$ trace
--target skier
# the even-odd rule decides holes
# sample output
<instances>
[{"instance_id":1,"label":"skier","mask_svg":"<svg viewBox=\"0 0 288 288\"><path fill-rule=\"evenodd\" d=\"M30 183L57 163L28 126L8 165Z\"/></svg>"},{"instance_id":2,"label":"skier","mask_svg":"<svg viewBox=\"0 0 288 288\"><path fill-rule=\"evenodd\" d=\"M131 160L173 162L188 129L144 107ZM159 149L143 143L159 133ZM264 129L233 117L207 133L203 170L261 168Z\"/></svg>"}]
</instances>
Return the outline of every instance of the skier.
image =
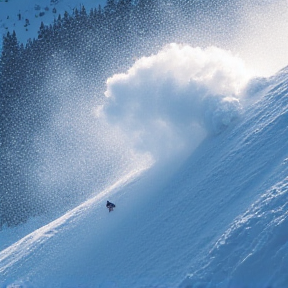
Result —
<instances>
[{"instance_id":1,"label":"skier","mask_svg":"<svg viewBox=\"0 0 288 288\"><path fill-rule=\"evenodd\" d=\"M106 206L109 210L109 212L113 211L113 208L117 207L116 206L116 205L108 201L107 200Z\"/></svg>"}]
</instances>

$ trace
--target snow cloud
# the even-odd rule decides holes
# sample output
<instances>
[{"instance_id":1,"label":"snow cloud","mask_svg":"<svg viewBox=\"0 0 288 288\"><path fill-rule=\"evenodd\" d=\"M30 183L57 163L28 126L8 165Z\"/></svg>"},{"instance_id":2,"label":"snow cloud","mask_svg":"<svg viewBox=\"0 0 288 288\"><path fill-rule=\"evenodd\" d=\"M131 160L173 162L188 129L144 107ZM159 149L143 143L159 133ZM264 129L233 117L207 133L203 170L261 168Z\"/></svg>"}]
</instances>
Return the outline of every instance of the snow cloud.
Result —
<instances>
[{"instance_id":1,"label":"snow cloud","mask_svg":"<svg viewBox=\"0 0 288 288\"><path fill-rule=\"evenodd\" d=\"M241 91L249 80L250 76L240 58L233 56L230 52L214 47L209 47L205 49L191 47L187 45L170 44L157 54L150 57L144 57L136 61L132 67L124 74L117 74L108 79L106 92L107 102L103 109L104 114L109 122L119 126L123 131L127 133L138 149L151 152L155 158L167 157L178 152L188 152L194 149L203 139L208 134L217 134L227 127L239 114L241 110L240 98Z\"/></svg>"}]
</instances>

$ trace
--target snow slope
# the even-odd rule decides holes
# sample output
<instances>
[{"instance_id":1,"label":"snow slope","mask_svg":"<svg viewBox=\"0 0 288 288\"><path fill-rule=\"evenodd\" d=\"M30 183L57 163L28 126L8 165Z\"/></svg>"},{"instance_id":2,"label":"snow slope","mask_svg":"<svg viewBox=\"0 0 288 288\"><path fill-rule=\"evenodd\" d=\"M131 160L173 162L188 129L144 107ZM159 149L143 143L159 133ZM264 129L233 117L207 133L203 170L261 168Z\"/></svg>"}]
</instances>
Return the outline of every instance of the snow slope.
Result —
<instances>
[{"instance_id":1,"label":"snow slope","mask_svg":"<svg viewBox=\"0 0 288 288\"><path fill-rule=\"evenodd\" d=\"M288 268L288 215L287 211L288 183L288 117L287 113L288 97L287 67L281 71L276 77L272 77L265 95L245 113L245 121L239 123L232 132L245 136L234 143L234 147L228 157L236 157L229 166L229 170L232 175L231 183L227 183L232 189L224 201L227 211L226 216L230 216L236 209L245 210L237 216L207 253L201 262L192 266L191 273L183 283L181 287L191 287L192 284L199 283L205 287L265 287L286 287L288 282L287 266ZM228 138L234 138L232 133ZM223 164L218 168L223 170ZM240 151L237 147L241 147Z\"/></svg>"},{"instance_id":2,"label":"snow slope","mask_svg":"<svg viewBox=\"0 0 288 288\"><path fill-rule=\"evenodd\" d=\"M163 161L147 170L148 166L137 169L100 194L72 210L55 221L33 232L0 252L0 287L181 287L268 287L283 288L288 286L288 215L287 211L288 181L288 71L287 67L271 78L254 80L246 90L247 96L243 101L244 109L236 121L220 134L208 136L179 168L174 162ZM117 207L113 213L108 213L104 203L108 199L116 203Z\"/></svg>"}]
</instances>

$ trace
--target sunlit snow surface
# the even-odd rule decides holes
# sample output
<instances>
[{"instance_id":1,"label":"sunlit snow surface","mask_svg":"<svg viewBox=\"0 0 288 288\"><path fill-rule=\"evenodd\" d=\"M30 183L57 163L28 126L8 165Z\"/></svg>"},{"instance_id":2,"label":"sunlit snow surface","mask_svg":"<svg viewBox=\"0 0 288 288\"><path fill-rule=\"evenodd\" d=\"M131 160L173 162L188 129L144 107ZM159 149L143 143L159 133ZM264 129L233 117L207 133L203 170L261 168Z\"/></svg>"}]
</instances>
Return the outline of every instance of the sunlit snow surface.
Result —
<instances>
[{"instance_id":1,"label":"sunlit snow surface","mask_svg":"<svg viewBox=\"0 0 288 288\"><path fill-rule=\"evenodd\" d=\"M62 230L68 228L71 224L73 227L73 222L79 221L79 219L89 212L88 211L98 206L101 201L103 202L107 197L111 197L115 193L117 193L122 186L126 185L131 182L137 177L145 170L149 168L149 164L147 160L146 166L141 167L139 166L138 170L132 171L124 177L94 197L88 200L74 209L66 213L66 214L52 222L36 230L22 239L1 252L1 262L4 264L1 268L1 274L12 264L16 263L25 257L45 243L48 239L56 234ZM8 263L6 266L4 262Z\"/></svg>"},{"instance_id":2,"label":"sunlit snow surface","mask_svg":"<svg viewBox=\"0 0 288 288\"><path fill-rule=\"evenodd\" d=\"M242 195L233 193L227 197L238 197L238 205L242 206L245 202L240 198L250 198L252 204L247 207L246 211L237 216L227 229L206 254L202 262L192 266L191 273L182 284L181 287L228 287L286 287L288 282L287 268L288 264L288 215L287 211L288 183L288 124L288 115L287 111L288 105L288 68L280 72L277 76L272 78L266 95L250 108L245 114L245 121L236 126L238 132L245 130L245 134L240 133L243 137L234 147L242 146L248 155L244 156L238 153L234 154L238 161L236 170L235 181L226 184L233 186L237 191L242 172L246 175L241 184L246 188L240 191ZM234 137L230 134L229 138Z\"/></svg>"},{"instance_id":3,"label":"sunlit snow surface","mask_svg":"<svg viewBox=\"0 0 288 288\"><path fill-rule=\"evenodd\" d=\"M265 80L255 79L246 88L246 102L250 104L227 129L218 135L210 135L182 165L171 160L156 165L132 180L125 183L129 175L116 187L111 187L95 198L76 208L57 220L35 231L2 251L0 255L1 287L12 287L16 285L23 287L179 287L274 287L285 288L288 282L287 268L288 264L287 196L288 150L288 109L287 86L288 76L287 69L275 76ZM106 212L105 203L106 199L114 199L117 208L111 213Z\"/></svg>"},{"instance_id":4,"label":"sunlit snow surface","mask_svg":"<svg viewBox=\"0 0 288 288\"><path fill-rule=\"evenodd\" d=\"M82 103L78 94L68 99L63 96L64 109L55 115L48 136L49 146L41 146L42 135L38 136L36 145L45 157L41 177L58 185L65 176L69 180L78 178L86 184L87 169L92 176L100 171L107 178L105 183L95 181L95 196L46 225L24 224L20 227L0 230L0 287L44 288L49 287L179 287L217 287L286 288L288 284L288 217L287 213L288 181L288 72L286 68L271 78L253 78L253 75L270 75L287 64L287 19L287 1L252 1L243 6L242 17L244 25L230 43L225 42L221 48L227 48L231 51L213 47L200 48L171 43L153 56L138 59L128 71L111 76L107 81L107 103L97 107L93 101ZM50 151L57 142L58 135L63 141L72 140L74 151L66 151L56 170ZM67 68L61 79L61 89L72 92L73 72ZM105 204L108 199L116 204L116 210L108 214ZM89 178L85 193L90 194L94 179ZM95 145L96 135L106 132L105 137ZM82 105L80 115L75 103ZM82 134L83 130L85 135L83 151ZM81 155L81 160L73 155Z\"/></svg>"}]
</instances>

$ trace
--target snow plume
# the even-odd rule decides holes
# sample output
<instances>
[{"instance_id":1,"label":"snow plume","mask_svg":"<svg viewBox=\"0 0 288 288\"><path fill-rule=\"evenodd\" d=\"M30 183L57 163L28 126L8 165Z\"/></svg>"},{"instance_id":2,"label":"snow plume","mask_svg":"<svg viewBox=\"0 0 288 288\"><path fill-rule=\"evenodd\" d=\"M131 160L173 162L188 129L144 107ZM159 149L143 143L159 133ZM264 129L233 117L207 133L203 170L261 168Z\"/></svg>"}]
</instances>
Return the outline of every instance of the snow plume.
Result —
<instances>
[{"instance_id":1,"label":"snow plume","mask_svg":"<svg viewBox=\"0 0 288 288\"><path fill-rule=\"evenodd\" d=\"M287 51L288 47L288 38L286 37L288 30L288 0L268 0L264 1L258 0L249 1L241 0L238 12L240 17L239 24L232 47L233 51L237 51L241 56L257 74L257 75L266 77L271 76L277 72L288 64L288 55Z\"/></svg>"},{"instance_id":2,"label":"snow plume","mask_svg":"<svg viewBox=\"0 0 288 288\"><path fill-rule=\"evenodd\" d=\"M205 49L191 47L187 45L170 44L162 49L157 55L141 58L124 74L117 74L107 80L107 90L105 94L108 99L107 103L104 107L104 112L109 122L119 125L130 137L138 149L151 151L155 158L171 157L172 154L189 153L203 140L206 135L219 133L229 125L239 114L241 110L240 95L250 76L243 62L229 52L215 47L209 47Z\"/></svg>"},{"instance_id":3,"label":"snow plume","mask_svg":"<svg viewBox=\"0 0 288 288\"><path fill-rule=\"evenodd\" d=\"M48 100L55 101L51 105L51 115L44 129L40 129L35 133L33 147L38 155L34 162L33 179L37 186L36 190L38 194L42 193L42 198L49 210L58 210L70 208L96 194L135 169L141 170L150 165L150 156L135 154L117 127L112 127L103 119L95 117L93 108L104 102L96 96L97 87L88 74L83 76L86 82L78 75L76 69L67 63L65 54L59 53L54 55L49 66L51 70L45 88Z\"/></svg>"}]
</instances>

